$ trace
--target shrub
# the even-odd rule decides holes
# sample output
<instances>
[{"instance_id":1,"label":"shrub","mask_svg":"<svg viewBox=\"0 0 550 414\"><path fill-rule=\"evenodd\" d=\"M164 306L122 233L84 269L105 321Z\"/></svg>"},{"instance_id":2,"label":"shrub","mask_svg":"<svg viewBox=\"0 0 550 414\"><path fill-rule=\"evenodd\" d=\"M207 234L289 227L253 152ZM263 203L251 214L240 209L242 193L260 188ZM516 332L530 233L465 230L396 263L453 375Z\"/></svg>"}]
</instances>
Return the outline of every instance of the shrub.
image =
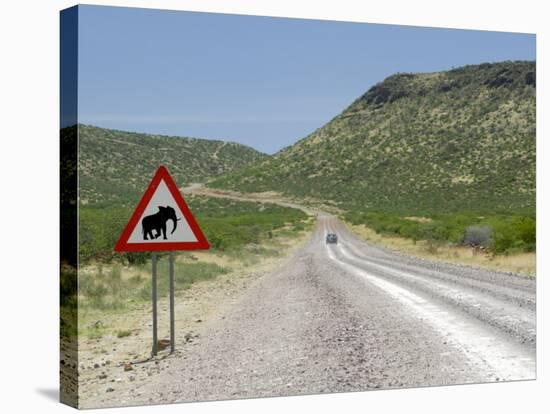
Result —
<instances>
[{"instance_id":1,"label":"shrub","mask_svg":"<svg viewBox=\"0 0 550 414\"><path fill-rule=\"evenodd\" d=\"M487 226L474 225L474 226L467 226L464 232L463 244L471 246L480 247L489 247L491 243L492 239L492 231L491 227Z\"/></svg>"},{"instance_id":2,"label":"shrub","mask_svg":"<svg viewBox=\"0 0 550 414\"><path fill-rule=\"evenodd\" d=\"M146 252L126 252L125 255L127 259L129 264L132 265L136 264L138 265L145 264L150 256L150 253Z\"/></svg>"},{"instance_id":3,"label":"shrub","mask_svg":"<svg viewBox=\"0 0 550 414\"><path fill-rule=\"evenodd\" d=\"M514 217L512 218L499 220L495 225L493 249L496 253L505 253L512 250L531 251L535 251L536 245L536 222L533 218L527 217Z\"/></svg>"}]
</instances>

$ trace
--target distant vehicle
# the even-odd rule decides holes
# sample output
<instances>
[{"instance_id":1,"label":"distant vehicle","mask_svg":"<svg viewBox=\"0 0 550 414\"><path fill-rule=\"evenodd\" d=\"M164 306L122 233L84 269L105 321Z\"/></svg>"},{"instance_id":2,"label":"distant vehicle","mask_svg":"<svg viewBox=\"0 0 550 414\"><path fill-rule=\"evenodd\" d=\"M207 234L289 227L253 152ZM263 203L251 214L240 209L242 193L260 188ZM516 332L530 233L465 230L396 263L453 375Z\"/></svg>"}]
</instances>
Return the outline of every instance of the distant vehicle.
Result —
<instances>
[{"instance_id":1,"label":"distant vehicle","mask_svg":"<svg viewBox=\"0 0 550 414\"><path fill-rule=\"evenodd\" d=\"M338 239L336 234L334 233L328 233L326 236L326 243L329 244L336 244Z\"/></svg>"}]
</instances>

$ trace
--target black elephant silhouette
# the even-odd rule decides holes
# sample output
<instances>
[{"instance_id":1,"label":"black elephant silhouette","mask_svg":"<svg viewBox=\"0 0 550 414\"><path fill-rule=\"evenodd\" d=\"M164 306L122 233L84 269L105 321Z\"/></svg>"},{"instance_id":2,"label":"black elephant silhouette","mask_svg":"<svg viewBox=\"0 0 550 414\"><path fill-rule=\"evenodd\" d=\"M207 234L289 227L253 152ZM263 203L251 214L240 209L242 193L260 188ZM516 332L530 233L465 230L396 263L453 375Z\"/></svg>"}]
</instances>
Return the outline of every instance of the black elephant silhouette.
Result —
<instances>
[{"instance_id":1,"label":"black elephant silhouette","mask_svg":"<svg viewBox=\"0 0 550 414\"><path fill-rule=\"evenodd\" d=\"M173 228L171 234L173 234L177 226L177 222L182 218L177 218L174 208L167 206L166 207L158 206L159 211L157 213L143 217L141 222L142 226L142 232L144 240L150 240L157 239L162 234L164 240L167 240L166 229L168 220L173 220ZM154 230L156 234L153 233Z\"/></svg>"}]
</instances>

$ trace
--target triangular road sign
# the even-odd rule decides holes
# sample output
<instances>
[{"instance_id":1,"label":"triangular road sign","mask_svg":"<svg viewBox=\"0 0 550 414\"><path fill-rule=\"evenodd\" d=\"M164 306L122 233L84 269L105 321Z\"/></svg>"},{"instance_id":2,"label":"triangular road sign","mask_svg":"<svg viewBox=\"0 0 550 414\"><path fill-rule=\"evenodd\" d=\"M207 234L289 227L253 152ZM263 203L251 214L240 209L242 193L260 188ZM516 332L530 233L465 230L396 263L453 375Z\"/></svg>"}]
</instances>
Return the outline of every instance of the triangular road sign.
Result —
<instances>
[{"instance_id":1,"label":"triangular road sign","mask_svg":"<svg viewBox=\"0 0 550 414\"><path fill-rule=\"evenodd\" d=\"M158 169L115 246L115 251L120 252L187 250L209 249L209 244L198 225L172 178L165 167L161 165Z\"/></svg>"}]
</instances>

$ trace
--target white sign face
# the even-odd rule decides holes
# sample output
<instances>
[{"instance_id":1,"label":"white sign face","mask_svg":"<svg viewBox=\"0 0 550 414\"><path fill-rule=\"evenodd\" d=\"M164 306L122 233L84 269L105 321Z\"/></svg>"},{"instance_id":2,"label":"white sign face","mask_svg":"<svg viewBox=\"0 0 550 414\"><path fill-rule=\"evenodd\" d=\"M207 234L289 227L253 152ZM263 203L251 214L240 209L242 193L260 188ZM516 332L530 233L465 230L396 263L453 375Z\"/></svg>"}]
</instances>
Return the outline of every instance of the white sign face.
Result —
<instances>
[{"instance_id":1,"label":"white sign face","mask_svg":"<svg viewBox=\"0 0 550 414\"><path fill-rule=\"evenodd\" d=\"M139 243L193 242L198 241L186 219L168 188L165 182L161 180L152 197L131 234L127 242L128 244Z\"/></svg>"}]
</instances>

